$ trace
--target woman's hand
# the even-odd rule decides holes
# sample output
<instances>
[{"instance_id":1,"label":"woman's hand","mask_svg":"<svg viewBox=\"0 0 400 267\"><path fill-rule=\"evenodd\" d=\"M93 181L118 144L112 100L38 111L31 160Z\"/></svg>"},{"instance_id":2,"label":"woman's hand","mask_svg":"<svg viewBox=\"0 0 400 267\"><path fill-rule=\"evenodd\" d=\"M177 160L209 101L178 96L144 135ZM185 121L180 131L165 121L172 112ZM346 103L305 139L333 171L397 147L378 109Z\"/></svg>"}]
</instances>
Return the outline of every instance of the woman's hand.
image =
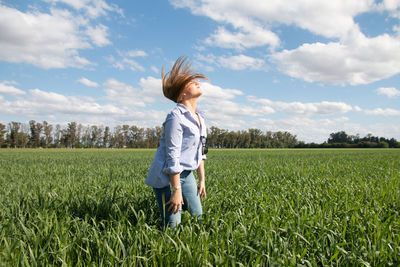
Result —
<instances>
[{"instance_id":1,"label":"woman's hand","mask_svg":"<svg viewBox=\"0 0 400 267\"><path fill-rule=\"evenodd\" d=\"M205 184L204 180L200 182L198 188L198 192L200 196L202 199L206 199L206 195Z\"/></svg>"},{"instance_id":2,"label":"woman's hand","mask_svg":"<svg viewBox=\"0 0 400 267\"><path fill-rule=\"evenodd\" d=\"M166 204L167 205L169 205L168 211L169 211L175 214L176 213L178 212L181 206L181 204L184 204L184 201L183 201L181 189L179 189L174 191L170 199Z\"/></svg>"},{"instance_id":3,"label":"woman's hand","mask_svg":"<svg viewBox=\"0 0 400 267\"><path fill-rule=\"evenodd\" d=\"M202 199L206 199L205 181L204 161L205 160L202 160L197 170L198 178L199 176L199 181L198 192L200 196Z\"/></svg>"}]
</instances>

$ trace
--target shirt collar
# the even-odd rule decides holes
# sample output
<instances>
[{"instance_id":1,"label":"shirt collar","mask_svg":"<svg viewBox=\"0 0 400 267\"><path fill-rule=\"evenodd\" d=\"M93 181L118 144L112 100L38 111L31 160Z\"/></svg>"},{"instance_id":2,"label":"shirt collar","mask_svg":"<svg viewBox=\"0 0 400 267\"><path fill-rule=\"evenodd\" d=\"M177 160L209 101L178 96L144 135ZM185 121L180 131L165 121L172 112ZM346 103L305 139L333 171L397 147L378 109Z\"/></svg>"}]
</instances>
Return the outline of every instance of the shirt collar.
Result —
<instances>
[{"instance_id":1,"label":"shirt collar","mask_svg":"<svg viewBox=\"0 0 400 267\"><path fill-rule=\"evenodd\" d=\"M189 111L183 104L179 103L178 102L177 107L181 112L183 114L187 112L189 112Z\"/></svg>"},{"instance_id":2,"label":"shirt collar","mask_svg":"<svg viewBox=\"0 0 400 267\"><path fill-rule=\"evenodd\" d=\"M183 114L187 112L190 112L183 104L179 103L178 102L177 107L181 112ZM204 112L200 110L197 107L196 109L196 113L197 113L203 117L204 117Z\"/></svg>"}]
</instances>

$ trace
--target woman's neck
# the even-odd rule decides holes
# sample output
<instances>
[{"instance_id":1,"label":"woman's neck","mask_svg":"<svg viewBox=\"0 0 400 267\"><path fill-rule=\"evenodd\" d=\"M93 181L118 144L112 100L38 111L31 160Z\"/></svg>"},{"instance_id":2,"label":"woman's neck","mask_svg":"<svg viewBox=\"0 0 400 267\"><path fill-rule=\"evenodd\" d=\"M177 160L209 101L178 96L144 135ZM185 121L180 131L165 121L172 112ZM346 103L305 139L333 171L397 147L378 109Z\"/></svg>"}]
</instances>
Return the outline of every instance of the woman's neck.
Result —
<instances>
[{"instance_id":1,"label":"woman's neck","mask_svg":"<svg viewBox=\"0 0 400 267\"><path fill-rule=\"evenodd\" d=\"M191 99L185 100L180 103L183 104L192 114L196 114L196 111L197 99L193 98Z\"/></svg>"}]
</instances>

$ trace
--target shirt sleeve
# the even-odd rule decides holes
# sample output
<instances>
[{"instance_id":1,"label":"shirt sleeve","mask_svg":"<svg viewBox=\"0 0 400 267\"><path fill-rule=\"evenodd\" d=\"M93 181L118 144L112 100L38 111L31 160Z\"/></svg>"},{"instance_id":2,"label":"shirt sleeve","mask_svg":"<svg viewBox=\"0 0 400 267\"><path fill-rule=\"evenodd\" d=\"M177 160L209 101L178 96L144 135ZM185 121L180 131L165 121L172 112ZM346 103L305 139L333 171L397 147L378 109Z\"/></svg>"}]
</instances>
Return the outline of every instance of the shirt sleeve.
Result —
<instances>
[{"instance_id":1,"label":"shirt sleeve","mask_svg":"<svg viewBox=\"0 0 400 267\"><path fill-rule=\"evenodd\" d=\"M182 139L183 131L181 126L179 117L176 114L172 113L168 115L164 124L166 151L166 165L163 171L166 174L173 174L182 172L184 170L180 164L181 149L182 143Z\"/></svg>"}]
</instances>

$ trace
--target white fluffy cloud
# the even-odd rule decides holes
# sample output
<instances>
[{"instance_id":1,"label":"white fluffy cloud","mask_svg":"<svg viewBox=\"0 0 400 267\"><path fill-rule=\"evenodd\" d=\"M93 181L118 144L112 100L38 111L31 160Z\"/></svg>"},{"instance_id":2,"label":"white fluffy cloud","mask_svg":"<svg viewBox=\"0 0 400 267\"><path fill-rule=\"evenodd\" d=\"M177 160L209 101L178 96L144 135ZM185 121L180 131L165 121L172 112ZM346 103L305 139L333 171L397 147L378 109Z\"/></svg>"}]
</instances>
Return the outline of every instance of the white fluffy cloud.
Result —
<instances>
[{"instance_id":1,"label":"white fluffy cloud","mask_svg":"<svg viewBox=\"0 0 400 267\"><path fill-rule=\"evenodd\" d=\"M224 89L216 85L206 82L201 83L201 85L203 91L203 95L201 99L201 101L212 101L219 100L224 99L222 100L232 99L236 97L236 96L240 96L244 94L242 91L235 89Z\"/></svg>"},{"instance_id":2,"label":"white fluffy cloud","mask_svg":"<svg viewBox=\"0 0 400 267\"><path fill-rule=\"evenodd\" d=\"M13 96L24 95L26 94L26 92L13 86L14 82L4 81L0 83L0 92L1 94L5 94Z\"/></svg>"},{"instance_id":3,"label":"white fluffy cloud","mask_svg":"<svg viewBox=\"0 0 400 267\"><path fill-rule=\"evenodd\" d=\"M55 4L59 2L66 4L72 7L76 10L80 11L84 11L85 15L91 18L96 18L100 16L103 16L107 14L107 12L115 12L123 16L123 11L115 5L111 5L107 4L104 0L44 0L47 2Z\"/></svg>"},{"instance_id":4,"label":"white fluffy cloud","mask_svg":"<svg viewBox=\"0 0 400 267\"><path fill-rule=\"evenodd\" d=\"M284 111L286 113L292 113L304 115L312 114L327 115L333 115L346 113L351 110L353 110L351 106L342 102L333 102L323 101L319 103L307 103L293 102L289 103L281 102L276 102L275 106L280 110Z\"/></svg>"},{"instance_id":5,"label":"white fluffy cloud","mask_svg":"<svg viewBox=\"0 0 400 267\"><path fill-rule=\"evenodd\" d=\"M162 88L161 79L156 78L149 76L146 78L141 78L139 82L139 84L142 89L144 98L145 98L147 102L163 101L164 97L162 92Z\"/></svg>"},{"instance_id":6,"label":"white fluffy cloud","mask_svg":"<svg viewBox=\"0 0 400 267\"><path fill-rule=\"evenodd\" d=\"M92 41L95 45L100 47L105 46L111 44L111 41L107 39L108 33L108 27L105 26L101 24L99 25L94 26L96 27L89 26L86 31L88 36L90 37Z\"/></svg>"},{"instance_id":7,"label":"white fluffy cloud","mask_svg":"<svg viewBox=\"0 0 400 267\"><path fill-rule=\"evenodd\" d=\"M126 53L126 54L131 57L146 57L147 55L147 53L145 51L141 50L131 50Z\"/></svg>"},{"instance_id":8,"label":"white fluffy cloud","mask_svg":"<svg viewBox=\"0 0 400 267\"><path fill-rule=\"evenodd\" d=\"M100 104L98 100L91 97L80 95L66 95L54 92L37 89L28 90L26 93L20 89L13 87L13 89L7 88L7 93L12 96L13 100L7 100L0 94L0 115L19 115L28 120L32 118L36 120L45 119L51 122L57 122L75 121L85 124L102 124L112 126L123 124L137 125L143 127L153 127L161 124L166 115L166 111L157 111L147 107L143 108L148 102L154 101L154 91L157 86L160 90L160 80L152 77L149 77L140 79L140 88L135 88L119 81L114 79L109 79L102 85L108 101L108 103ZM0 84L14 84L11 82L3 82Z\"/></svg>"},{"instance_id":9,"label":"white fluffy cloud","mask_svg":"<svg viewBox=\"0 0 400 267\"><path fill-rule=\"evenodd\" d=\"M79 50L93 48L92 44L99 46L104 46L112 43L107 38L107 27L101 24L97 25L92 25L90 20L81 14L69 11L65 9L50 8L49 13L43 13L35 10L24 12L0 4L0 50L0 60L17 63L25 62L45 69L73 67L80 68L94 64L87 59L79 55ZM106 11L114 9L108 8L104 1L80 1L63 1L79 9L80 4L86 7L91 6L98 11L89 11L90 8L86 9L89 13L97 16L104 15ZM54 3L59 1L51 1Z\"/></svg>"},{"instance_id":10,"label":"white fluffy cloud","mask_svg":"<svg viewBox=\"0 0 400 267\"><path fill-rule=\"evenodd\" d=\"M400 19L400 2L396 0L384 0L377 4L377 9L380 11L388 11L392 17L394 17Z\"/></svg>"},{"instance_id":11,"label":"white fluffy cloud","mask_svg":"<svg viewBox=\"0 0 400 267\"><path fill-rule=\"evenodd\" d=\"M106 99L120 104L124 106L144 107L146 106L145 102L142 97L142 92L138 89L112 78L107 80L107 81L103 83L104 91L107 95Z\"/></svg>"},{"instance_id":12,"label":"white fluffy cloud","mask_svg":"<svg viewBox=\"0 0 400 267\"><path fill-rule=\"evenodd\" d=\"M242 91L235 89L225 89L210 83L202 83L201 86L203 90L203 95L200 100L199 105L205 112L208 124L222 128L237 130L245 128L248 124L248 119L252 120L258 117L267 115L275 112L271 107L254 107L254 105L249 105L245 103L239 103L238 98L243 98L244 94Z\"/></svg>"},{"instance_id":13,"label":"white fluffy cloud","mask_svg":"<svg viewBox=\"0 0 400 267\"><path fill-rule=\"evenodd\" d=\"M215 99L213 101L201 102L199 104L200 106L205 112L208 124L216 126L219 128L226 128L235 130L244 129L249 125L249 121L275 112L272 108L268 107L255 107L251 105L239 103L233 100Z\"/></svg>"},{"instance_id":14,"label":"white fluffy cloud","mask_svg":"<svg viewBox=\"0 0 400 267\"><path fill-rule=\"evenodd\" d=\"M208 17L220 24L217 30L206 39L205 44L228 48L235 48L241 50L259 46L269 45L272 52L270 59L275 62L280 70L290 76L312 82L320 82L332 84L349 84L354 85L371 83L400 73L400 40L397 35L382 34L372 38L368 38L360 31L359 26L355 21L356 16L364 13L389 11L392 16L396 17L400 13L398 1L392 0L386 0L376 4L374 0L348 0L326 1L315 0L281 1L266 1L250 0L246 1L206 0L169 0L177 8L187 8L194 14ZM276 48L280 48L280 41L278 36L274 31L278 32L280 25L294 26L309 31L317 36L331 39L329 43L306 43L295 49L276 52ZM229 64L225 58L221 58L219 66L237 69L244 69L246 65L240 64ZM228 26L233 27L233 31L227 30Z\"/></svg>"},{"instance_id":15,"label":"white fluffy cloud","mask_svg":"<svg viewBox=\"0 0 400 267\"><path fill-rule=\"evenodd\" d=\"M216 46L224 48L232 48L240 50L259 46L270 45L273 49L279 45L279 38L276 34L269 30L264 29L258 26L259 27L254 27L249 31L240 31L232 33L223 27L219 27L212 35L205 40L206 45Z\"/></svg>"},{"instance_id":16,"label":"white fluffy cloud","mask_svg":"<svg viewBox=\"0 0 400 267\"><path fill-rule=\"evenodd\" d=\"M154 89L149 88L159 86L160 81L152 77L149 77L140 81L141 88L136 88L114 79L109 79L101 85L106 95L105 99L110 101L106 104L99 104L93 97L72 95L70 96L49 91L45 91L38 89L32 89L26 94L22 94L22 90L15 88L11 91L7 89L9 93L14 95L15 100L11 101L6 101L2 98L2 114L23 114L26 116L32 116L45 114L62 115L69 115L73 114L82 116L87 115L99 116L104 115L119 118L128 118L132 112L140 112L138 110L146 106L146 103L154 101ZM97 85L99 84L82 77L79 81L87 85Z\"/></svg>"},{"instance_id":17,"label":"white fluffy cloud","mask_svg":"<svg viewBox=\"0 0 400 267\"><path fill-rule=\"evenodd\" d=\"M364 110L365 113L369 115L387 116L400 116L400 110L393 109L389 108L384 109L380 108L375 108L377 109L369 110Z\"/></svg>"},{"instance_id":18,"label":"white fluffy cloud","mask_svg":"<svg viewBox=\"0 0 400 267\"><path fill-rule=\"evenodd\" d=\"M141 65L136 61L128 58L125 58L119 63L123 65L121 66L127 66L130 70L135 71L140 70L138 71L143 71L145 70L143 66Z\"/></svg>"},{"instance_id":19,"label":"white fluffy cloud","mask_svg":"<svg viewBox=\"0 0 400 267\"><path fill-rule=\"evenodd\" d=\"M44 68L60 68L69 66L76 67L81 67L90 64L88 60L78 56L78 49L90 48L90 44L83 39L78 27L82 22L79 18L75 20L71 20L71 14L67 12L54 11L50 14L35 12L24 13L12 8L5 7L0 5L0 30L2 33L0 36L0 60L18 63L19 62L26 62Z\"/></svg>"},{"instance_id":20,"label":"white fluffy cloud","mask_svg":"<svg viewBox=\"0 0 400 267\"><path fill-rule=\"evenodd\" d=\"M122 70L129 69L133 71L145 71L145 68L136 60L131 58L142 57L146 57L147 55L148 54L144 51L140 50L131 50L129 51L117 51L119 57L117 60L114 56L110 55L111 56L107 57L107 61L111 63L113 67Z\"/></svg>"},{"instance_id":21,"label":"white fluffy cloud","mask_svg":"<svg viewBox=\"0 0 400 267\"><path fill-rule=\"evenodd\" d=\"M254 70L267 70L266 62L262 59L248 56L242 54L234 56L216 56L212 54L205 56L198 54L196 56L197 60L205 62L211 64L229 69L236 70L243 70L247 69Z\"/></svg>"},{"instance_id":22,"label":"white fluffy cloud","mask_svg":"<svg viewBox=\"0 0 400 267\"><path fill-rule=\"evenodd\" d=\"M249 105L245 103L239 103L238 98L245 99L242 91L235 89L226 89L208 82L202 82L200 85L203 91L203 95L199 100L199 107L205 112L207 120L207 124L216 126L220 128L239 129L243 129L247 124L246 120L261 116L264 116L275 112L271 107L254 107L254 105Z\"/></svg>"},{"instance_id":23,"label":"white fluffy cloud","mask_svg":"<svg viewBox=\"0 0 400 267\"><path fill-rule=\"evenodd\" d=\"M101 105L97 103L91 98L79 96L67 96L53 92L49 92L38 89L31 89L25 98L18 98L13 101L4 101L2 111L3 114L10 114L17 115L24 114L24 116L30 116L47 115L51 114L56 115L111 115L124 114L123 110L113 105L108 104L104 105Z\"/></svg>"},{"instance_id":24,"label":"white fluffy cloud","mask_svg":"<svg viewBox=\"0 0 400 267\"><path fill-rule=\"evenodd\" d=\"M397 89L393 87L382 87L377 89L377 93L380 95L385 95L390 98L394 98L400 96L400 90Z\"/></svg>"},{"instance_id":25,"label":"white fluffy cloud","mask_svg":"<svg viewBox=\"0 0 400 267\"><path fill-rule=\"evenodd\" d=\"M256 70L260 70L264 68L265 68L265 64L264 60L244 55L240 55L236 56L224 57L219 57L218 59L218 63L222 66L229 69L238 70L251 69Z\"/></svg>"},{"instance_id":26,"label":"white fluffy cloud","mask_svg":"<svg viewBox=\"0 0 400 267\"><path fill-rule=\"evenodd\" d=\"M349 84L354 85L371 83L400 73L400 39L386 34L372 38L368 38L360 32L354 31L348 40L340 42L304 44L296 49L290 50L285 50L274 54L270 57L278 66L280 70L293 77L299 78L311 82L315 81L333 84Z\"/></svg>"},{"instance_id":27,"label":"white fluffy cloud","mask_svg":"<svg viewBox=\"0 0 400 267\"><path fill-rule=\"evenodd\" d=\"M283 112L287 114L300 115L306 115L304 116L313 115L337 115L346 113L352 110L352 106L342 102L333 102L325 101L313 103L292 102L272 101L268 99L257 98L253 96L249 96L248 100L252 102L261 104L267 107L270 107Z\"/></svg>"},{"instance_id":28,"label":"white fluffy cloud","mask_svg":"<svg viewBox=\"0 0 400 267\"><path fill-rule=\"evenodd\" d=\"M245 1L207 0L200 1L192 0L169 0L176 8L189 8L193 14L206 16L218 22L228 24L237 29L252 32L252 29L262 26L271 28L273 23L280 23L288 25L296 25L301 28L322 36L329 37L340 37L355 26L353 18L358 14L371 10L375 7L373 0L348 0L326 1L313 0L305 1L265 1L251 0ZM276 41L272 39L271 44L275 44ZM238 36L239 40L242 37Z\"/></svg>"},{"instance_id":29,"label":"white fluffy cloud","mask_svg":"<svg viewBox=\"0 0 400 267\"><path fill-rule=\"evenodd\" d=\"M84 77L81 78L77 81L89 87L98 87L99 85L99 84L88 79Z\"/></svg>"},{"instance_id":30,"label":"white fluffy cloud","mask_svg":"<svg viewBox=\"0 0 400 267\"><path fill-rule=\"evenodd\" d=\"M112 78L109 79L105 82L102 85L106 94L106 99L119 104L119 106L125 107L126 109L137 108L142 108L148 106L149 103L153 103L157 101L163 101L164 99L162 94L161 79L156 78L149 76L146 78L141 78L139 82L139 89L125 83Z\"/></svg>"}]
</instances>

